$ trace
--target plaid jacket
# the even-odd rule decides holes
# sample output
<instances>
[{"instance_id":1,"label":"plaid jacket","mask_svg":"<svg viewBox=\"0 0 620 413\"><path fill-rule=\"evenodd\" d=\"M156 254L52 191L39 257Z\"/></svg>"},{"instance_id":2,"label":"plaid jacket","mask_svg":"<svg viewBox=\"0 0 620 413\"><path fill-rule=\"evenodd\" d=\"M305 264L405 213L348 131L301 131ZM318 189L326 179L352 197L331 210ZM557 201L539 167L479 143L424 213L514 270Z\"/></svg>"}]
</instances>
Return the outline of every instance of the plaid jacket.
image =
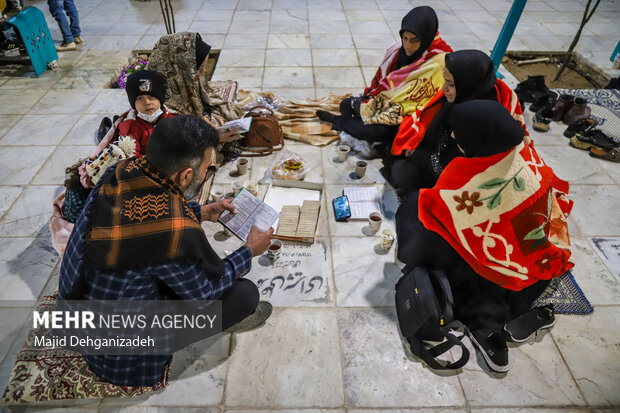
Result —
<instances>
[{"instance_id":1,"label":"plaid jacket","mask_svg":"<svg viewBox=\"0 0 620 413\"><path fill-rule=\"evenodd\" d=\"M243 246L224 259L225 272L220 279L209 280L198 265L176 262L142 268L138 271L130 270L116 272L86 269L88 284L83 300L161 300L172 299L195 300L214 300L219 298L227 288L231 286L235 279L246 274L251 268L252 253L247 246ZM102 380L118 385L137 386L153 386L160 380L166 367L172 359L172 355L136 356L132 355L120 356L89 355L84 357L91 370ZM87 214L82 213L76 222L65 251L61 265L61 274L59 284L59 298L63 299L68 296L72 289L75 276L83 271L83 261L84 239L88 225ZM98 187L93 190L86 203L84 211L88 210L92 203ZM196 203L189 204L200 221L200 206ZM163 290L162 285L168 287Z\"/></svg>"}]
</instances>

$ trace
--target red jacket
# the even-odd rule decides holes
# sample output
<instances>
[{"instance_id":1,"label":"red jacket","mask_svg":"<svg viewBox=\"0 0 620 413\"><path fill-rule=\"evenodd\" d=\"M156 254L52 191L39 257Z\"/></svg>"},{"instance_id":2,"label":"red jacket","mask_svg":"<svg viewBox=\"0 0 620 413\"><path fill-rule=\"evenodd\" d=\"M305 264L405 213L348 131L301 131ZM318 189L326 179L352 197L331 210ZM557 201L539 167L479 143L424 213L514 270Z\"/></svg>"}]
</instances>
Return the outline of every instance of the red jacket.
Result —
<instances>
[{"instance_id":1,"label":"red jacket","mask_svg":"<svg viewBox=\"0 0 620 413\"><path fill-rule=\"evenodd\" d=\"M117 132L117 137L115 140L121 137L128 136L132 138L136 143L136 156L143 157L146 153L146 147L151 134L155 125L165 118L173 118L177 114L168 112L164 105L162 107L163 114L152 124L138 117L137 116L137 110L131 109L120 116L126 118L118 125Z\"/></svg>"}]
</instances>

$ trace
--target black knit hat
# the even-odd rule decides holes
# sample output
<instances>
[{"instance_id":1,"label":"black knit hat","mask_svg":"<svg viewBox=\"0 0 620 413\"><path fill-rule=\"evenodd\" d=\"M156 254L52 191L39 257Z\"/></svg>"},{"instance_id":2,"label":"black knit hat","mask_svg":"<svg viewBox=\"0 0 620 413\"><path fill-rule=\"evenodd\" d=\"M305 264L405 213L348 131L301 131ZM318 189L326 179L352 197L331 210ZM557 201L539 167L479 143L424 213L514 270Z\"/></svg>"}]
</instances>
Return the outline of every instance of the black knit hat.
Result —
<instances>
[{"instance_id":1,"label":"black knit hat","mask_svg":"<svg viewBox=\"0 0 620 413\"><path fill-rule=\"evenodd\" d=\"M128 76L126 84L126 91L131 107L135 109L135 101L139 95L149 95L157 98L163 107L164 104L166 91L166 83L164 78L159 73L148 70L141 70Z\"/></svg>"}]
</instances>

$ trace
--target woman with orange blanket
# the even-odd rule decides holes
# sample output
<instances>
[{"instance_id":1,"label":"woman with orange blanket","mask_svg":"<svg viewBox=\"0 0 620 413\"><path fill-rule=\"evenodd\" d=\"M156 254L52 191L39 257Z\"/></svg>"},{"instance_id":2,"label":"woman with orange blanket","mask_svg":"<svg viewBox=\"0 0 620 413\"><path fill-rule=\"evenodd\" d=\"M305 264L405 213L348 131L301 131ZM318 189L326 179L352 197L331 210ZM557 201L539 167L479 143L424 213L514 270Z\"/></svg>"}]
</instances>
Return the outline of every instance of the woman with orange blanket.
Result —
<instances>
[{"instance_id":1,"label":"woman with orange blanket","mask_svg":"<svg viewBox=\"0 0 620 413\"><path fill-rule=\"evenodd\" d=\"M462 153L445 167L434 188L411 193L400 206L396 214L398 241L398 258L410 266L444 271L449 279L454 298L454 317L465 324L474 343L491 369L498 372L506 372L509 367L506 340L524 342L539 329L551 327L555 321L552 305L529 309L552 279L560 276L573 267L566 219L573 204L567 197L568 183L556 177L531 146L525 144L522 127L501 104L487 100L475 100L454 106L450 119L455 143Z\"/></svg>"},{"instance_id":2,"label":"woman with orange blanket","mask_svg":"<svg viewBox=\"0 0 620 413\"><path fill-rule=\"evenodd\" d=\"M522 112L516 94L503 82L495 77L493 62L486 54L478 50L460 50L446 55L444 74L445 82L442 88L424 108L410 116L406 116L400 126L399 131L392 145L392 154L402 157L393 162L388 178L402 196L418 189L432 187L443 169L449 162L460 154L454 142L450 137L451 129L450 118L453 105L475 99L498 101L504 105L521 124L526 134L526 140L529 144L529 136L525 130Z\"/></svg>"},{"instance_id":3,"label":"woman with orange blanket","mask_svg":"<svg viewBox=\"0 0 620 413\"><path fill-rule=\"evenodd\" d=\"M425 105L441 87L443 80L442 75L444 54L453 51L438 34L438 20L434 10L427 6L420 6L411 10L402 20L400 34L401 40L388 49L369 87L366 88L361 96L343 99L340 105L341 116L337 116L327 111L317 111L317 115L321 120L331 123L334 130L343 131L358 139L370 142L382 142L390 146L404 115L410 115Z\"/></svg>"}]
</instances>

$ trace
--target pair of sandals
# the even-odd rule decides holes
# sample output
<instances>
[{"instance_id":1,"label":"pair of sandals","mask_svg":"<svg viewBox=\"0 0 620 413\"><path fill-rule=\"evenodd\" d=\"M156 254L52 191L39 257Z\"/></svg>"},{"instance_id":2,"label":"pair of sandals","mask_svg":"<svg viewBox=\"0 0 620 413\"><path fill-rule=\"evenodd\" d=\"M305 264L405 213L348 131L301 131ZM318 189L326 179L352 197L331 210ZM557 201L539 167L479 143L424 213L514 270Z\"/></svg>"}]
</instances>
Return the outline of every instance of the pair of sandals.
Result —
<instances>
[{"instance_id":1,"label":"pair of sandals","mask_svg":"<svg viewBox=\"0 0 620 413\"><path fill-rule=\"evenodd\" d=\"M588 150L591 157L602 159L614 162L620 162L620 144L600 130L594 128L599 124L596 119L590 117L579 120L573 123L564 131L563 135L570 139L569 145L578 149Z\"/></svg>"}]
</instances>

